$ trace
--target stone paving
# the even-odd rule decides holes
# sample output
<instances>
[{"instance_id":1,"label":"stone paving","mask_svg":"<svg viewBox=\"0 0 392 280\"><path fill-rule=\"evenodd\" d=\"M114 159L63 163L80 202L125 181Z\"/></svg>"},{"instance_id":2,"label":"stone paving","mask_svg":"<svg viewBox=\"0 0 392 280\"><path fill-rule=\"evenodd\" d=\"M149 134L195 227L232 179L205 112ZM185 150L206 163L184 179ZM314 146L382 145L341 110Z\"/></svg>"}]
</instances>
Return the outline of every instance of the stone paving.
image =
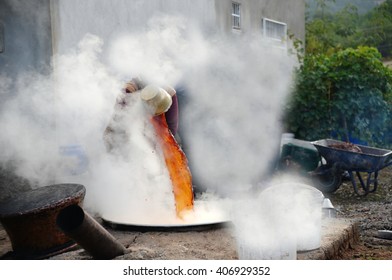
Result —
<instances>
[{"instance_id":1,"label":"stone paving","mask_svg":"<svg viewBox=\"0 0 392 280\"><path fill-rule=\"evenodd\" d=\"M226 260L238 259L235 238L229 225L223 227L202 229L187 231L152 231L148 232L115 230L111 228L106 228L115 238L127 248L127 253L118 257L115 259L162 260L170 260L180 259L185 260L192 259L211 260L215 259ZM339 218L331 219L323 219L322 228L321 245L318 249L305 252L297 252L297 260L322 260L337 259L341 252L353 246L359 239L359 228L357 224L348 220ZM93 259L81 246L76 246L70 251L65 253L54 255L49 259L66 260L74 260ZM12 254L12 248L9 237L0 224L0 259L13 259Z\"/></svg>"}]
</instances>

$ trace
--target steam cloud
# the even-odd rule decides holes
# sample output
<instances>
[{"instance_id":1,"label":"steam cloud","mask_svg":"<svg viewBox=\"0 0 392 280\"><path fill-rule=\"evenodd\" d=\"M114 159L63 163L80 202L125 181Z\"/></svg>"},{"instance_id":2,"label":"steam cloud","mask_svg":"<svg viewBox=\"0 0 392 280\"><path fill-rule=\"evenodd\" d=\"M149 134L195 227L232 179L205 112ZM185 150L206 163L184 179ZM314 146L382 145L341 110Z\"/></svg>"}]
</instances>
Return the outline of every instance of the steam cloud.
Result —
<instances>
[{"instance_id":1,"label":"steam cloud","mask_svg":"<svg viewBox=\"0 0 392 280\"><path fill-rule=\"evenodd\" d=\"M272 161L279 151L279 142L281 130L280 118L283 104L288 93L292 77L292 67L296 61L280 48L274 48L260 36L254 34L248 38L232 38L213 37L205 38L194 28L186 24L183 18L177 17L153 18L147 30L137 34L122 35L112 46L110 56L112 67L125 75L136 73L158 84L185 85L185 94L178 97L187 105L180 109L180 135L189 158L195 180L201 189L212 189L221 193L253 185L265 175L267 169L273 165Z\"/></svg>"},{"instance_id":2,"label":"steam cloud","mask_svg":"<svg viewBox=\"0 0 392 280\"><path fill-rule=\"evenodd\" d=\"M75 182L84 184L87 189L85 205L92 212L120 218L134 219L135 223L171 219L174 210L169 178L159 151L155 152L153 134L148 125L139 117L143 115L138 99L133 101L134 113L129 116L128 129L133 132L131 142L124 157L111 156L106 152L102 139L103 132L112 115L115 101L125 82L135 76L140 76L155 84L176 86L185 84L186 94L178 96L186 106L180 108L180 136L189 160L194 179L198 187L222 194L233 193L243 193L260 183L269 172L278 153L281 130L280 119L282 107L289 92L295 59L287 54L286 49L272 47L260 37L254 34L247 38L211 36L207 38L182 18L165 16L153 18L145 30L122 35L112 42L105 42L107 49L103 51L103 41L95 35L87 34L76 48L53 59L54 73L48 77L26 72L16 79L17 90L5 106L0 116L0 150L3 162L16 162L18 175L27 178L37 186L60 182ZM4 81L9 81L10 77L0 77ZM73 173L75 165L80 169ZM1 82L3 89L8 83Z\"/></svg>"}]
</instances>

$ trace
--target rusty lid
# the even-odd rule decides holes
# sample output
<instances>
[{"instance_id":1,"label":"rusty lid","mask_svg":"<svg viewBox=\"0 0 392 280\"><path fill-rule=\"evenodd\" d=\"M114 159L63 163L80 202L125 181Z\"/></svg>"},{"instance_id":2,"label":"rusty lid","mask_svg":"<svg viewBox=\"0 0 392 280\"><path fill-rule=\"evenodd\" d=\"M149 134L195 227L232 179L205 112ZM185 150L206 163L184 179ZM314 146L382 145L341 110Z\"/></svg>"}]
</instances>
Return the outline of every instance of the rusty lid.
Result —
<instances>
[{"instance_id":1,"label":"rusty lid","mask_svg":"<svg viewBox=\"0 0 392 280\"><path fill-rule=\"evenodd\" d=\"M55 184L20 193L16 196L5 201L0 204L0 218L5 218L37 213L43 210L56 208L73 200L84 198L85 192L86 191L84 186L79 184Z\"/></svg>"}]
</instances>

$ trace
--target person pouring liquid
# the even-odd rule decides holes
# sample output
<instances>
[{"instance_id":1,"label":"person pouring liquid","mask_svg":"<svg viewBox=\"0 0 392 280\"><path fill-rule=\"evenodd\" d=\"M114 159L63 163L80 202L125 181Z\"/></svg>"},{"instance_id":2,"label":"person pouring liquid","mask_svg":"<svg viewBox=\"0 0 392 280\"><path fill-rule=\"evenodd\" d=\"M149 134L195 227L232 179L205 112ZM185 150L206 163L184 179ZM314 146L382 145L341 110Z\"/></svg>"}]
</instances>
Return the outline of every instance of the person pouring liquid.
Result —
<instances>
[{"instance_id":1,"label":"person pouring liquid","mask_svg":"<svg viewBox=\"0 0 392 280\"><path fill-rule=\"evenodd\" d=\"M154 115L164 114L168 127L173 136L179 141L178 130L179 122L178 101L175 89L169 86L161 87L163 88L153 85L147 85L139 78L133 78L131 81L127 82L120 95L117 97L114 110L114 114L109 124L106 128L104 134L104 140L107 151L112 151L120 145L123 145L127 137L126 127L125 129L121 123L137 98L141 98L149 108L147 109Z\"/></svg>"},{"instance_id":2,"label":"person pouring liquid","mask_svg":"<svg viewBox=\"0 0 392 280\"><path fill-rule=\"evenodd\" d=\"M178 104L176 92L172 87L159 87L155 85L146 85L139 79L133 79L126 84L125 88L116 101L115 112L111 120L104 133L104 139L106 147L109 152L115 151L128 143L129 134L133 132L127 129L128 123L137 118L141 117L138 110L131 110L141 99L148 116L155 132L157 145L156 149L161 149L172 184L177 218L182 218L187 211L193 210L194 196L192 182L192 177L188 165L187 158L174 137L177 133L178 127Z\"/></svg>"}]
</instances>

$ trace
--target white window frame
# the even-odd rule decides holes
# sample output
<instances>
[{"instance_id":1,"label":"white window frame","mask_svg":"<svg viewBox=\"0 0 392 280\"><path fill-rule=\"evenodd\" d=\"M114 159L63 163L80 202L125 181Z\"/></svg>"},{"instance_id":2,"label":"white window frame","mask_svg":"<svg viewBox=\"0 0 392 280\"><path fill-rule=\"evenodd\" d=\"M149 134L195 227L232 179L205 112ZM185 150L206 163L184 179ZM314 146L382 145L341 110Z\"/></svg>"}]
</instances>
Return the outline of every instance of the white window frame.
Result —
<instances>
[{"instance_id":1,"label":"white window frame","mask_svg":"<svg viewBox=\"0 0 392 280\"><path fill-rule=\"evenodd\" d=\"M241 28L241 4L236 2L232 2L232 29L240 30Z\"/></svg>"},{"instance_id":2,"label":"white window frame","mask_svg":"<svg viewBox=\"0 0 392 280\"><path fill-rule=\"evenodd\" d=\"M287 24L283 22L281 22L267 18L263 18L262 21L262 31L263 37L274 42L278 44L285 44L287 40ZM276 34L272 34L272 37L268 29L270 24L271 25L279 26L283 29L281 36L276 36Z\"/></svg>"}]
</instances>

